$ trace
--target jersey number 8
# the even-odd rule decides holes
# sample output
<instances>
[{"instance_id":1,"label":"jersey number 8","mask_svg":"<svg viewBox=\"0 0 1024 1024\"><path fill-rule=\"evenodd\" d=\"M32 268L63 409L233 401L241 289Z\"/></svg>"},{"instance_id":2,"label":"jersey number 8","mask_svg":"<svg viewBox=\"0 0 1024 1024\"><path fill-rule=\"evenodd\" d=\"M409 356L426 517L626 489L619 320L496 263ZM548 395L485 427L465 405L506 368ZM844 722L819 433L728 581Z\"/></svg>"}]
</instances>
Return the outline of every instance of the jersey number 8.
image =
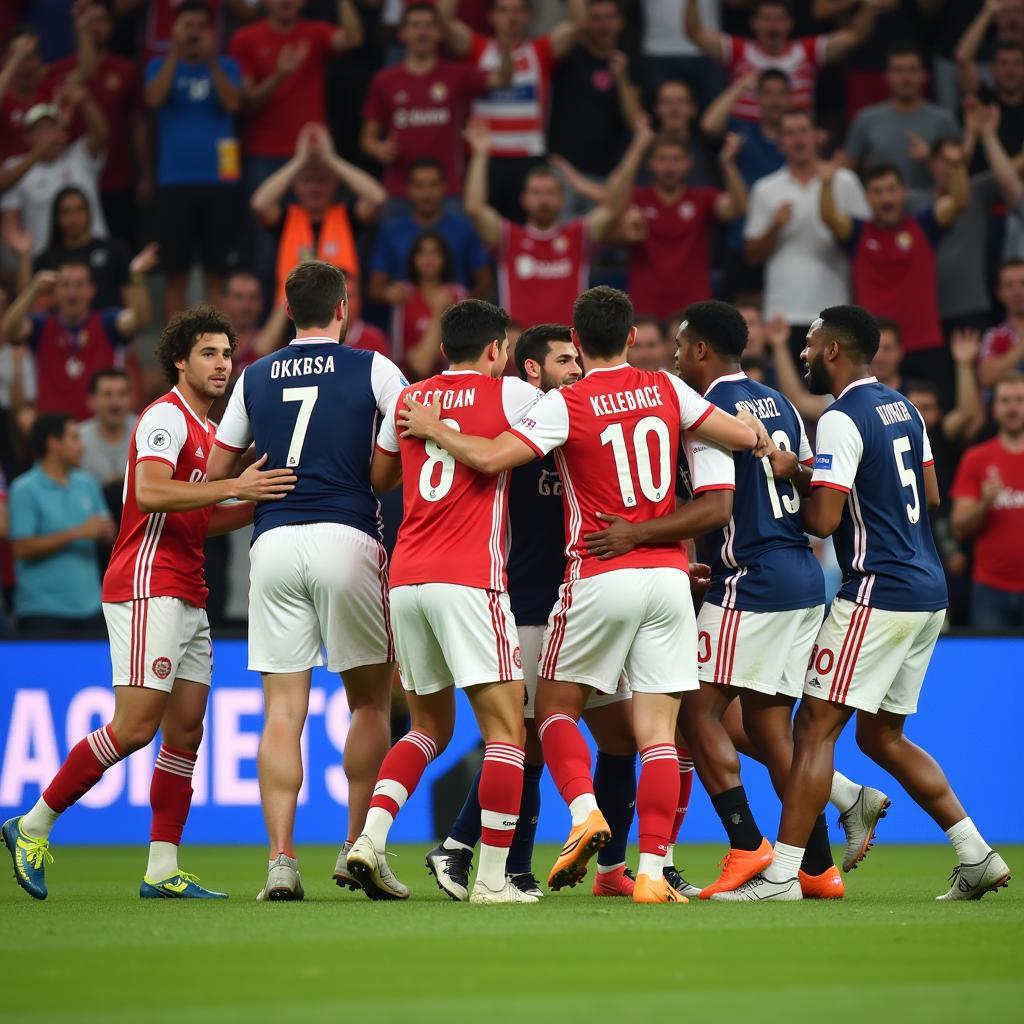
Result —
<instances>
[{"instance_id":1,"label":"jersey number 8","mask_svg":"<svg viewBox=\"0 0 1024 1024\"><path fill-rule=\"evenodd\" d=\"M427 458L422 467L419 476L419 489L421 497L430 502L440 501L450 492L454 479L456 465L454 457L432 440L427 440L424 445ZM440 421L455 431L460 431L459 423L451 419L444 419ZM434 483L434 479L436 468L440 466L440 478Z\"/></svg>"}]
</instances>

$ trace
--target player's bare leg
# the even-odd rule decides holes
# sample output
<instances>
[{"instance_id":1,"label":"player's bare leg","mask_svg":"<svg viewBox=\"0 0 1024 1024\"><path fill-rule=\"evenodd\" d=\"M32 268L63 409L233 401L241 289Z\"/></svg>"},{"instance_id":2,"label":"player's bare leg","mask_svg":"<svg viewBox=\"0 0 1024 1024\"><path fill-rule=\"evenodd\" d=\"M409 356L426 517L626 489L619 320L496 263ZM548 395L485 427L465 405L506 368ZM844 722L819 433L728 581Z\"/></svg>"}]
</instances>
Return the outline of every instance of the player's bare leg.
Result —
<instances>
[{"instance_id":1,"label":"player's bare leg","mask_svg":"<svg viewBox=\"0 0 1024 1024\"><path fill-rule=\"evenodd\" d=\"M506 861L518 821L523 787L525 730L523 717L524 687L522 680L497 682L468 687L465 692L473 708L485 745L478 794L481 811L480 859L470 903L537 903L537 897L522 891L506 877Z\"/></svg>"},{"instance_id":2,"label":"player's bare leg","mask_svg":"<svg viewBox=\"0 0 1024 1024\"><path fill-rule=\"evenodd\" d=\"M293 837L296 808L303 777L300 740L308 711L311 672L306 670L298 673L263 673L264 705L264 726L259 746L257 763L262 806L268 834L270 874L266 885L257 898L270 901L303 899L303 890L297 868Z\"/></svg>"},{"instance_id":3,"label":"player's bare leg","mask_svg":"<svg viewBox=\"0 0 1024 1024\"><path fill-rule=\"evenodd\" d=\"M427 766L450 742L455 722L455 700L453 688L449 687L427 695L406 691L411 720L411 729L390 748L381 765L362 832L348 853L347 866L371 900L392 900L409 898L409 890L391 871L386 860L386 845L390 829L400 810L418 784Z\"/></svg>"},{"instance_id":4,"label":"player's bare leg","mask_svg":"<svg viewBox=\"0 0 1024 1024\"><path fill-rule=\"evenodd\" d=\"M597 804L591 773L590 750L577 725L592 689L582 684L550 680L542 677L538 681L536 704L536 719L546 764L559 791L569 808L571 819L570 833L548 877L548 885L552 890L575 886L585 875L588 861L611 837L610 829Z\"/></svg>"},{"instance_id":5,"label":"player's bare leg","mask_svg":"<svg viewBox=\"0 0 1024 1024\"><path fill-rule=\"evenodd\" d=\"M153 772L150 794L152 813L151 838L148 863L139 894L145 898L226 898L225 894L211 891L199 885L196 877L181 871L178 864L178 850L192 800L192 776L204 729L203 725L210 689L207 684L179 678L175 680L160 723L162 742Z\"/></svg>"},{"instance_id":6,"label":"player's bare leg","mask_svg":"<svg viewBox=\"0 0 1024 1024\"><path fill-rule=\"evenodd\" d=\"M596 873L592 890L595 896L632 897L635 879L626 865L628 838L634 815L636 798L636 744L633 732L631 700L622 700L599 707L588 708L583 713L583 718L594 738L598 751L594 777L595 798L611 829L611 840L598 852Z\"/></svg>"},{"instance_id":7,"label":"player's bare leg","mask_svg":"<svg viewBox=\"0 0 1024 1024\"><path fill-rule=\"evenodd\" d=\"M637 791L637 814L639 821L639 860L633 900L640 903L674 903L687 902L687 898L674 890L664 878L663 871L673 821L678 804L679 786L678 757L674 740L680 705L680 694L634 692L632 697L633 727L641 759L641 768Z\"/></svg>"}]
</instances>

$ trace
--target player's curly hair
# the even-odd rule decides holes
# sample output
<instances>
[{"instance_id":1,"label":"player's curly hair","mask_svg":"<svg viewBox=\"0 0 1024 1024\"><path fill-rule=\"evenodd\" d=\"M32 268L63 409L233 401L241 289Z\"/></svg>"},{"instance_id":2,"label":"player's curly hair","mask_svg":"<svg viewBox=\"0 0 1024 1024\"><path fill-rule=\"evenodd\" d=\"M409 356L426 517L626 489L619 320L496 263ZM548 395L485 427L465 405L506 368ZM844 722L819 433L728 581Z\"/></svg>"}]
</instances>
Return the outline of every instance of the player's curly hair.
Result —
<instances>
[{"instance_id":1,"label":"player's curly hair","mask_svg":"<svg viewBox=\"0 0 1024 1024\"><path fill-rule=\"evenodd\" d=\"M693 341L703 341L719 356L732 361L739 361L748 342L748 330L746 321L737 308L727 303L715 300L692 303L685 311L680 333Z\"/></svg>"},{"instance_id":2,"label":"player's curly hair","mask_svg":"<svg viewBox=\"0 0 1024 1024\"><path fill-rule=\"evenodd\" d=\"M822 328L835 338L848 355L869 364L877 352L880 340L880 331L878 322L869 311L859 306L850 304L830 307L822 310L819 316Z\"/></svg>"},{"instance_id":3,"label":"player's curly hair","mask_svg":"<svg viewBox=\"0 0 1024 1024\"><path fill-rule=\"evenodd\" d=\"M176 315L165 326L155 350L155 356L164 373L165 379L172 387L179 382L179 371L175 362L186 359L202 335L215 334L227 335L233 354L238 344L237 335L231 323L223 313L212 305L201 304L191 307Z\"/></svg>"}]
</instances>

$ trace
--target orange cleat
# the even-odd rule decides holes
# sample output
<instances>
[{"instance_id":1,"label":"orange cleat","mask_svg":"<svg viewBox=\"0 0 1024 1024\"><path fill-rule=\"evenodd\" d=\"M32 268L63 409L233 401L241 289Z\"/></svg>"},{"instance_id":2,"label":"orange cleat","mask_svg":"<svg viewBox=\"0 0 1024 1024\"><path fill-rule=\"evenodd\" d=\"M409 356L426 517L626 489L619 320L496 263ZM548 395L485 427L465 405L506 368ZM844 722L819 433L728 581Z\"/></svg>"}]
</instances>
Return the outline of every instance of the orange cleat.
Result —
<instances>
[{"instance_id":1,"label":"orange cleat","mask_svg":"<svg viewBox=\"0 0 1024 1024\"><path fill-rule=\"evenodd\" d=\"M833 865L824 872L818 875L811 875L801 870L798 874L800 886L805 899L843 899L845 892L845 886L837 867Z\"/></svg>"},{"instance_id":2,"label":"orange cleat","mask_svg":"<svg viewBox=\"0 0 1024 1024\"><path fill-rule=\"evenodd\" d=\"M623 866L615 870L603 873L599 871L595 877L592 889L593 896L604 897L632 897L636 880L627 867Z\"/></svg>"},{"instance_id":3,"label":"orange cleat","mask_svg":"<svg viewBox=\"0 0 1024 1024\"><path fill-rule=\"evenodd\" d=\"M599 810L593 810L582 825L573 827L565 844L548 877L548 887L552 890L575 886L586 874L588 860L610 841L611 835L610 828L606 820Z\"/></svg>"},{"instance_id":4,"label":"orange cleat","mask_svg":"<svg viewBox=\"0 0 1024 1024\"><path fill-rule=\"evenodd\" d=\"M661 903L689 903L688 899L670 886L664 876L653 879L644 874L639 874L636 878L632 896L634 903L652 904Z\"/></svg>"},{"instance_id":5,"label":"orange cleat","mask_svg":"<svg viewBox=\"0 0 1024 1024\"><path fill-rule=\"evenodd\" d=\"M731 849L721 863L721 873L719 878L701 891L699 899L708 900L717 893L735 890L759 873L773 861L773 847L764 837L759 847L754 851Z\"/></svg>"}]
</instances>

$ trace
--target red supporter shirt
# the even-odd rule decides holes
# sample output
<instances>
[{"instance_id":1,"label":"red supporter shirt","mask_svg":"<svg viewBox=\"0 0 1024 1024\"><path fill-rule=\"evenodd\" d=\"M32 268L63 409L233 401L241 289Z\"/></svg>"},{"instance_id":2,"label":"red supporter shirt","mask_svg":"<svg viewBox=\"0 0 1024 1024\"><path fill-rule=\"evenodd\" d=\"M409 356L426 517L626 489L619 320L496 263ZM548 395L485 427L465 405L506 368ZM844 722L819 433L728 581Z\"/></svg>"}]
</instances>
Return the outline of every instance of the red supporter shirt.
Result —
<instances>
[{"instance_id":1,"label":"red supporter shirt","mask_svg":"<svg viewBox=\"0 0 1024 1024\"><path fill-rule=\"evenodd\" d=\"M1024 453L1013 453L1006 450L998 438L970 447L963 455L951 490L951 498L981 499L981 487L986 478L998 471L1003 487L974 538L974 558L973 579L978 583L1010 592L1024 592L1024 505Z\"/></svg>"},{"instance_id":2,"label":"red supporter shirt","mask_svg":"<svg viewBox=\"0 0 1024 1024\"><path fill-rule=\"evenodd\" d=\"M770 68L783 71L789 78L792 90L792 107L802 109L813 108L818 73L826 64L827 34L794 39L780 55L771 55L762 50L753 40L734 36L723 36L723 63L729 69L731 80L736 81L751 72L759 73ZM755 89L749 88L742 92L733 109L732 115L742 120L760 121L761 113Z\"/></svg>"},{"instance_id":3,"label":"red supporter shirt","mask_svg":"<svg viewBox=\"0 0 1024 1024\"><path fill-rule=\"evenodd\" d=\"M89 84L89 91L106 118L109 130L107 157L100 180L101 191L134 189L137 178L133 156L132 117L141 110L142 84L135 62L108 52L100 62L96 72ZM54 91L77 66L77 58L73 56L56 62L50 67L50 79ZM75 119L74 132L76 136L84 133L84 124L80 115Z\"/></svg>"},{"instance_id":4,"label":"red supporter shirt","mask_svg":"<svg viewBox=\"0 0 1024 1024\"><path fill-rule=\"evenodd\" d=\"M182 512L141 513L135 495L135 476L138 463L151 460L163 462L173 469L172 479L194 483L206 482L207 458L214 442L215 428L210 421L200 419L175 388L143 411L132 435L123 494L123 510L119 532L103 582L102 601L115 603L154 597L176 597L196 607L205 608L208 591L205 581L204 552L212 507Z\"/></svg>"},{"instance_id":5,"label":"red supporter shirt","mask_svg":"<svg viewBox=\"0 0 1024 1024\"><path fill-rule=\"evenodd\" d=\"M590 241L586 220L581 218L543 230L503 220L497 256L500 303L523 328L542 323L570 323L575 298L588 287L591 256Z\"/></svg>"},{"instance_id":6,"label":"red supporter shirt","mask_svg":"<svg viewBox=\"0 0 1024 1024\"><path fill-rule=\"evenodd\" d=\"M845 245L850 254L855 301L875 315L892 319L901 327L903 352L915 352L944 346L944 341L939 314L936 256L935 249L942 232L935 220L933 208L913 216L907 215L894 229L854 218L854 233Z\"/></svg>"},{"instance_id":7,"label":"red supporter shirt","mask_svg":"<svg viewBox=\"0 0 1024 1024\"><path fill-rule=\"evenodd\" d=\"M486 92L486 75L472 66L441 60L426 74L413 74L402 64L383 69L373 76L363 108L363 119L379 123L383 137L394 137L398 152L394 161L385 168L383 182L389 196L404 196L408 168L415 159L433 157L443 165L450 195L461 195L464 149L460 134L471 101Z\"/></svg>"},{"instance_id":8,"label":"red supporter shirt","mask_svg":"<svg viewBox=\"0 0 1024 1024\"><path fill-rule=\"evenodd\" d=\"M644 240L630 247L628 289L637 313L665 319L674 311L684 308L692 302L710 299L712 295L710 275L712 231L716 222L715 202L721 191L712 187L688 188L677 198L670 202L663 201L654 187L650 186L635 190L633 201L645 216L647 236Z\"/></svg>"},{"instance_id":9,"label":"red supporter shirt","mask_svg":"<svg viewBox=\"0 0 1024 1024\"><path fill-rule=\"evenodd\" d=\"M382 425L376 446L388 455L400 455L402 460L404 512L389 570L391 587L428 583L445 583L502 592L506 589L506 556L508 472L489 477L460 464L434 443L411 437L399 440L396 419L407 394L416 400L440 402L444 421L464 433L494 439L520 420L537 400L541 393L517 377L494 378L474 371L446 371L403 389Z\"/></svg>"},{"instance_id":10,"label":"red supporter shirt","mask_svg":"<svg viewBox=\"0 0 1024 1024\"><path fill-rule=\"evenodd\" d=\"M392 358L392 349L387 334L379 328L360 319L350 323L346 334L345 344L353 348L376 352L390 359Z\"/></svg>"},{"instance_id":11,"label":"red supporter shirt","mask_svg":"<svg viewBox=\"0 0 1024 1024\"><path fill-rule=\"evenodd\" d=\"M259 111L245 120L244 151L251 155L289 157L293 154L299 132L306 123L326 124L326 60L332 54L331 43L338 28L329 22L299 20L286 34L275 31L265 19L237 30L230 40L229 54L238 60L244 76L258 84L275 72L279 53L287 45L308 48L300 68L284 79Z\"/></svg>"},{"instance_id":12,"label":"red supporter shirt","mask_svg":"<svg viewBox=\"0 0 1024 1024\"><path fill-rule=\"evenodd\" d=\"M512 430L541 457L553 450L563 491L567 545L566 582L622 568L688 568L686 553L678 542L641 546L624 555L604 561L587 554L583 536L606 528L596 514L616 514L634 523L665 516L674 510L681 431L697 427L715 408L675 376L663 371L643 371L624 364L616 367L592 369L577 383L547 393Z\"/></svg>"},{"instance_id":13,"label":"red supporter shirt","mask_svg":"<svg viewBox=\"0 0 1024 1024\"><path fill-rule=\"evenodd\" d=\"M982 340L979 358L979 364L989 359L1004 355L1020 344L1021 338L1011 321L1007 320L985 332ZM1019 368L1024 368L1024 359Z\"/></svg>"},{"instance_id":14,"label":"red supporter shirt","mask_svg":"<svg viewBox=\"0 0 1024 1024\"><path fill-rule=\"evenodd\" d=\"M393 309L392 318L392 342L396 360L404 369L407 365L407 354L419 346L433 318L433 310L419 289L413 292L409 301ZM443 286L448 290L452 302L459 302L466 298L469 292L459 283L448 283ZM438 352L438 372L444 367L443 356Z\"/></svg>"}]
</instances>

